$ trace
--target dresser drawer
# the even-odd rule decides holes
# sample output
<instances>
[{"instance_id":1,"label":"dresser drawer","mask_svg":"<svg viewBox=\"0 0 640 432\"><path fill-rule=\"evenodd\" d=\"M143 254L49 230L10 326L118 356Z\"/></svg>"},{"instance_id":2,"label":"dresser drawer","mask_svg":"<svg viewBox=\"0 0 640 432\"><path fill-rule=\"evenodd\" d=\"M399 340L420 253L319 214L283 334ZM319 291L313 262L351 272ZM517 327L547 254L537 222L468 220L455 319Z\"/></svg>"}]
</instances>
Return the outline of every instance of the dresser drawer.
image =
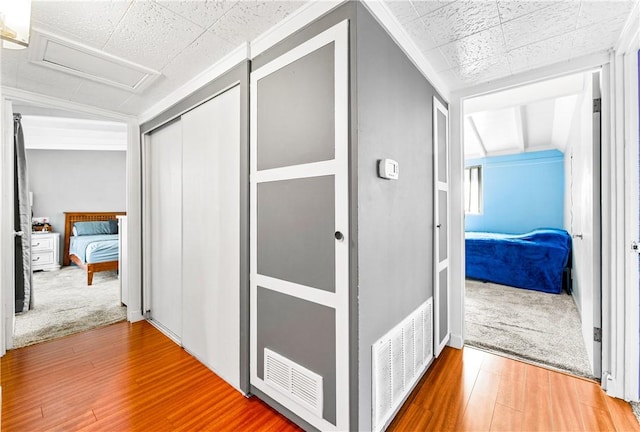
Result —
<instances>
[{"instance_id":1,"label":"dresser drawer","mask_svg":"<svg viewBox=\"0 0 640 432\"><path fill-rule=\"evenodd\" d=\"M50 237L43 238L39 238L39 236L32 236L31 242L32 246L32 251L36 252L39 251L52 251L54 248L54 238Z\"/></svg>"},{"instance_id":2,"label":"dresser drawer","mask_svg":"<svg viewBox=\"0 0 640 432\"><path fill-rule=\"evenodd\" d=\"M40 252L32 253L31 260L32 258L32 266L34 267L45 266L50 265L54 263L54 254L53 250L48 252Z\"/></svg>"}]
</instances>

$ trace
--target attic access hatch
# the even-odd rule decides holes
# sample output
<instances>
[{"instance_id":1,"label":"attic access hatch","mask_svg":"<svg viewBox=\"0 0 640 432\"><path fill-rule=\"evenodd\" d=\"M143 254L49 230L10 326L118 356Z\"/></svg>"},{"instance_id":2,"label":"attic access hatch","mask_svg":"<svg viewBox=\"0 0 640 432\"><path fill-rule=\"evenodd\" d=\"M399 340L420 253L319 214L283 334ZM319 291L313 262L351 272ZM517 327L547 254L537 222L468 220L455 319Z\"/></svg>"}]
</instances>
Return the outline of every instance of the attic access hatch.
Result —
<instances>
[{"instance_id":1,"label":"attic access hatch","mask_svg":"<svg viewBox=\"0 0 640 432\"><path fill-rule=\"evenodd\" d=\"M74 75L97 82L137 93L140 92L160 76L160 72L151 69L62 37L45 32L41 30L32 29L31 44L29 51L29 61L35 64Z\"/></svg>"}]
</instances>

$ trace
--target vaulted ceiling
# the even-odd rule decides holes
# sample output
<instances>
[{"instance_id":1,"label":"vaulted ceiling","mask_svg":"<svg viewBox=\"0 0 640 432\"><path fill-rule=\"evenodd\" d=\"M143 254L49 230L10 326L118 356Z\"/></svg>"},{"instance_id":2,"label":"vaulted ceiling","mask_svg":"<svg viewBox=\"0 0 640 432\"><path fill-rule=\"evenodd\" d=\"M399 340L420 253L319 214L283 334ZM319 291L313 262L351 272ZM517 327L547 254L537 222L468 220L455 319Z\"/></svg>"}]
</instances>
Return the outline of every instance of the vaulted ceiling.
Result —
<instances>
[{"instance_id":1,"label":"vaulted ceiling","mask_svg":"<svg viewBox=\"0 0 640 432\"><path fill-rule=\"evenodd\" d=\"M568 143L573 122L580 103L590 90L590 84L587 80L588 73L580 73L526 85L465 100L464 105L464 150L466 159L521 153L554 149L564 152Z\"/></svg>"},{"instance_id":2,"label":"vaulted ceiling","mask_svg":"<svg viewBox=\"0 0 640 432\"><path fill-rule=\"evenodd\" d=\"M100 0L66 1L34 0L32 8L33 30L79 46L85 53L119 61L121 66L131 64L158 76L148 87L135 90L118 87L30 62L36 54L33 45L25 50L0 50L1 85L75 101L127 114L139 114L244 43L252 40L301 8L306 2L269 0ZM618 37L636 0L531 1L527 0L463 0L451 1L388 0L384 2L447 85L453 90L515 74L523 71L612 48ZM57 63L60 52L51 52L51 57Z\"/></svg>"}]
</instances>

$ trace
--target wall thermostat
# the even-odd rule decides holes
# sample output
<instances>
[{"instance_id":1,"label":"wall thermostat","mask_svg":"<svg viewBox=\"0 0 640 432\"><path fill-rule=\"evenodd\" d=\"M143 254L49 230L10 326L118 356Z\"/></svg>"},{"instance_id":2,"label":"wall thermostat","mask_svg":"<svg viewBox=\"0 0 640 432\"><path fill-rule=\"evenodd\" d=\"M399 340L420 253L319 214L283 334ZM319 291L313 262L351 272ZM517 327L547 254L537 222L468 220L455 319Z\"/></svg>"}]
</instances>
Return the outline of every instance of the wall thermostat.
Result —
<instances>
[{"instance_id":1,"label":"wall thermostat","mask_svg":"<svg viewBox=\"0 0 640 432\"><path fill-rule=\"evenodd\" d=\"M399 163L391 159L382 159L378 161L378 173L379 177L386 179L394 180L398 180L399 170Z\"/></svg>"}]
</instances>

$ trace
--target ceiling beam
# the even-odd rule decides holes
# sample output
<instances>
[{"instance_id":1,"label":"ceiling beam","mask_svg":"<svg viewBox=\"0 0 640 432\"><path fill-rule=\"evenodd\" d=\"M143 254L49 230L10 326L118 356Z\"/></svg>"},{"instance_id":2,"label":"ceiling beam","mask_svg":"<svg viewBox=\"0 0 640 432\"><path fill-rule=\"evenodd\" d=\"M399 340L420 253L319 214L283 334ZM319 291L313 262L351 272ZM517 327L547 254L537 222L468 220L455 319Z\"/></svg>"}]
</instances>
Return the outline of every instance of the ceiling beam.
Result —
<instances>
[{"instance_id":1,"label":"ceiling beam","mask_svg":"<svg viewBox=\"0 0 640 432\"><path fill-rule=\"evenodd\" d=\"M525 152L527 148L527 129L526 110L526 106L520 105L522 106L515 107L514 112L516 128L516 143L518 148L523 152Z\"/></svg>"},{"instance_id":2,"label":"ceiling beam","mask_svg":"<svg viewBox=\"0 0 640 432\"><path fill-rule=\"evenodd\" d=\"M472 116L468 116L466 119L469 123L470 128L477 140L479 145L482 157L486 157L487 153L487 151L484 143L476 126Z\"/></svg>"}]
</instances>

